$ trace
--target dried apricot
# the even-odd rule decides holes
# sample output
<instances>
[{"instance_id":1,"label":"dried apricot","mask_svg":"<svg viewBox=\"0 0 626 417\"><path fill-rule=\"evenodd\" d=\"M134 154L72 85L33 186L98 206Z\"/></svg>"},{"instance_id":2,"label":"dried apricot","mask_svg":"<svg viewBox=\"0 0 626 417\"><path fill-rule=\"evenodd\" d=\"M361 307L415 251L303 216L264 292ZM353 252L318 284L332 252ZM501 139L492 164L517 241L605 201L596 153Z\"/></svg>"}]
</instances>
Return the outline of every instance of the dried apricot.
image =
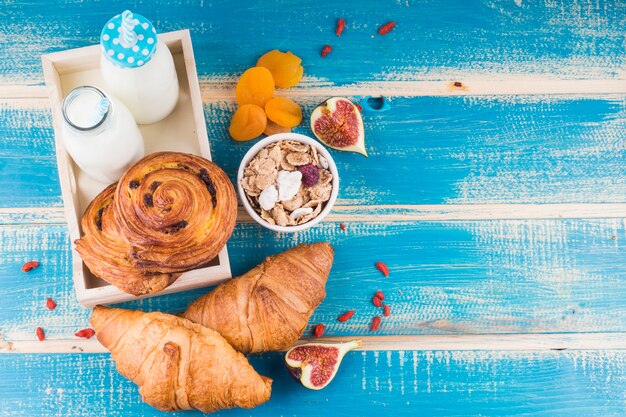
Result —
<instances>
[{"instance_id":1,"label":"dried apricot","mask_svg":"<svg viewBox=\"0 0 626 417\"><path fill-rule=\"evenodd\" d=\"M238 141L245 141L253 139L261 135L265 130L267 122L267 118L263 109L255 104L244 104L236 110L231 120L229 131L232 138Z\"/></svg>"},{"instance_id":2,"label":"dried apricot","mask_svg":"<svg viewBox=\"0 0 626 417\"><path fill-rule=\"evenodd\" d=\"M275 88L274 80L269 70L262 67L252 67L244 72L237 83L236 90L236 97L239 105L252 104L263 107L268 100L273 96Z\"/></svg>"},{"instance_id":3,"label":"dried apricot","mask_svg":"<svg viewBox=\"0 0 626 417\"><path fill-rule=\"evenodd\" d=\"M281 126L290 128L299 125L302 119L302 112L300 107L291 99L283 97L274 97L265 103L265 113L270 120Z\"/></svg>"},{"instance_id":4,"label":"dried apricot","mask_svg":"<svg viewBox=\"0 0 626 417\"><path fill-rule=\"evenodd\" d=\"M302 60L291 52L282 52L278 50L272 50L260 57L257 63L257 67L265 67L270 71L277 87L282 88L286 88L294 86L301 80L303 73L303 68L301 65Z\"/></svg>"},{"instance_id":5,"label":"dried apricot","mask_svg":"<svg viewBox=\"0 0 626 417\"><path fill-rule=\"evenodd\" d=\"M282 133L290 133L292 129L288 127L284 127L277 124L270 120L267 120L267 125L263 133L268 136L275 134Z\"/></svg>"}]
</instances>

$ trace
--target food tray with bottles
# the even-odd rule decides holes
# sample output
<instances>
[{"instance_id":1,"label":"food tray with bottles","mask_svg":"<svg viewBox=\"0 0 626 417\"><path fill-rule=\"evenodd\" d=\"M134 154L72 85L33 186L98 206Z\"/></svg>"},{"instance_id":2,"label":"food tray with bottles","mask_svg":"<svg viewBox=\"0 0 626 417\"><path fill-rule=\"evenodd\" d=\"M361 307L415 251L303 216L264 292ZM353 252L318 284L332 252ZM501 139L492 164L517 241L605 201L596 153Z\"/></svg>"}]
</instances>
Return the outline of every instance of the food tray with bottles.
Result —
<instances>
[{"instance_id":1,"label":"food tray with bottles","mask_svg":"<svg viewBox=\"0 0 626 417\"><path fill-rule=\"evenodd\" d=\"M55 145L60 183L71 242L79 239L81 234L80 223L82 215L89 203L107 185L96 182L83 173L68 154L62 142L62 100L74 88L85 85L91 85L106 90L100 71L101 46L96 45L44 55L42 59L45 80L51 103L55 136ZM176 151L199 155L210 160L211 156L191 40L188 29L158 35L159 39L168 47L173 57L179 84L179 97L175 108L169 116L159 122L148 125L139 125L145 144L145 154L161 151ZM72 272L78 301L88 308L98 304L124 302L138 297L123 292L101 279L94 276L85 265L72 244ZM158 295L178 292L217 284L231 277L227 248L225 246L216 258L205 267L183 273L173 284L158 293Z\"/></svg>"}]
</instances>

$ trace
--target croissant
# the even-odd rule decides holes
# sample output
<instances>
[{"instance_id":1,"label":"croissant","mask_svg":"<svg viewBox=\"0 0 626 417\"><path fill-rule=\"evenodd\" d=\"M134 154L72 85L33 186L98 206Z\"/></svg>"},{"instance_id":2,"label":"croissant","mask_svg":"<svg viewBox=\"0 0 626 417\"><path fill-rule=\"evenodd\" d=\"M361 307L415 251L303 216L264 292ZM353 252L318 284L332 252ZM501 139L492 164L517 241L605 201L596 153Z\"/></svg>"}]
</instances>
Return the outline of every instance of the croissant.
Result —
<instances>
[{"instance_id":1,"label":"croissant","mask_svg":"<svg viewBox=\"0 0 626 417\"><path fill-rule=\"evenodd\" d=\"M106 280L127 293L138 295L156 292L165 288L175 281L180 275L171 273L163 274L145 274L132 264L129 258L131 246L127 239L119 233L113 218L113 208L112 204L116 184L112 184L99 194L88 206L81 220L82 230L84 234L82 238L76 241L76 249L87 266L93 274Z\"/></svg>"},{"instance_id":2,"label":"croissant","mask_svg":"<svg viewBox=\"0 0 626 417\"><path fill-rule=\"evenodd\" d=\"M237 350L246 353L254 353L287 349L301 336L308 321L314 310L325 298L325 285L333 262L334 254L332 246L325 241L313 244L303 244L279 254L267 258L264 262L243 275L219 286L211 292L194 301L183 314L183 317L217 331Z\"/></svg>"},{"instance_id":3,"label":"croissant","mask_svg":"<svg viewBox=\"0 0 626 417\"><path fill-rule=\"evenodd\" d=\"M197 409L206 413L234 407L251 408L270 400L272 380L257 374L242 354L236 351L216 332L182 318L162 313L153 313L95 306L90 320L99 341L110 351L119 372L137 384L144 401L152 406L164 411Z\"/></svg>"}]
</instances>

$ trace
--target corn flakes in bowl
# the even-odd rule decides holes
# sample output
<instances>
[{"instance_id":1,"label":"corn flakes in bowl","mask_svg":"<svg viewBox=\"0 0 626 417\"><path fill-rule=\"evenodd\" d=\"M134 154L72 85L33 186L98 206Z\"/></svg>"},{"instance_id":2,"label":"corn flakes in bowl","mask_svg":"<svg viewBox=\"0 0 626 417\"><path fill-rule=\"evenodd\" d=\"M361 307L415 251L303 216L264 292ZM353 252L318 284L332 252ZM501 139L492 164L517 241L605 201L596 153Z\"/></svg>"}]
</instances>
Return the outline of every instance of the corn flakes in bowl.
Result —
<instances>
[{"instance_id":1,"label":"corn flakes in bowl","mask_svg":"<svg viewBox=\"0 0 626 417\"><path fill-rule=\"evenodd\" d=\"M280 232L294 232L306 229L318 223L329 213L337 198L339 183L336 165L327 150L317 141L307 136L293 133L282 133L270 136L258 142L247 152L242 161L238 173L237 186L244 208L253 219L268 229Z\"/></svg>"}]
</instances>

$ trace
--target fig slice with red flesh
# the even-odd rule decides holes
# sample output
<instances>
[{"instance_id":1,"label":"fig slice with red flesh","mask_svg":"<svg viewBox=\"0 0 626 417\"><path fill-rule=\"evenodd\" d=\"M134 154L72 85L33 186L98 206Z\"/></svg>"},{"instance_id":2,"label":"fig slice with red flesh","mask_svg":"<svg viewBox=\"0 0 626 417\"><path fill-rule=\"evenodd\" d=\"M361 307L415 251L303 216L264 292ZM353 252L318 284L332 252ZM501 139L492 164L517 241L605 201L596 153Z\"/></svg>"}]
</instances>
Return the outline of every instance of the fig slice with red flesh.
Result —
<instances>
[{"instance_id":1,"label":"fig slice with red flesh","mask_svg":"<svg viewBox=\"0 0 626 417\"><path fill-rule=\"evenodd\" d=\"M285 358L285 362L289 371L294 378L307 388L315 390L319 390L327 386L335 376L344 356L349 351L361 347L361 340L354 340L346 343L309 343L296 346L287 351Z\"/></svg>"},{"instance_id":2,"label":"fig slice with red flesh","mask_svg":"<svg viewBox=\"0 0 626 417\"><path fill-rule=\"evenodd\" d=\"M346 98L340 97L333 97L328 99L314 109L311 115L311 128L315 135L321 142L330 147L338 150L359 153L367 157L368 156L365 148L365 140L364 127L361 114L359 110L351 101Z\"/></svg>"}]
</instances>

